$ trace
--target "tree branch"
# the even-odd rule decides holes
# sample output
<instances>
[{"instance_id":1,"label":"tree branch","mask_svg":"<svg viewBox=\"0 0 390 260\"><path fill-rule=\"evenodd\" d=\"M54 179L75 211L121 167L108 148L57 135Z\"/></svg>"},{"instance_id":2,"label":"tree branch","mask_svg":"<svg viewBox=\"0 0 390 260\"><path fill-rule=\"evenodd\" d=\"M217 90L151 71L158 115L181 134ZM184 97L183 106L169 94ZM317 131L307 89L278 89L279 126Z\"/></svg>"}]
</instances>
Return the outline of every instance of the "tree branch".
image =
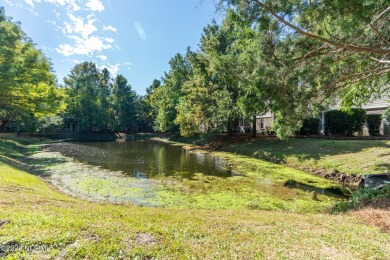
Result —
<instances>
[{"instance_id":1,"label":"tree branch","mask_svg":"<svg viewBox=\"0 0 390 260\"><path fill-rule=\"evenodd\" d=\"M374 23L378 20L386 13L390 11L390 7L387 7L384 11L379 14L372 22L373 23Z\"/></svg>"},{"instance_id":2,"label":"tree branch","mask_svg":"<svg viewBox=\"0 0 390 260\"><path fill-rule=\"evenodd\" d=\"M381 49L364 46L352 45L344 44L336 42L307 32L288 22L280 16L274 11L269 7L263 3L259 0L251 0L254 1L264 9L268 12L272 14L274 17L287 26L301 34L309 38L316 39L329 44L336 47L355 51L369 53L386 54L390 54L390 50L386 49Z\"/></svg>"},{"instance_id":3,"label":"tree branch","mask_svg":"<svg viewBox=\"0 0 390 260\"><path fill-rule=\"evenodd\" d=\"M390 60L381 60L371 57L370 58L370 59L376 61L380 63L389 63L390 65Z\"/></svg>"}]
</instances>

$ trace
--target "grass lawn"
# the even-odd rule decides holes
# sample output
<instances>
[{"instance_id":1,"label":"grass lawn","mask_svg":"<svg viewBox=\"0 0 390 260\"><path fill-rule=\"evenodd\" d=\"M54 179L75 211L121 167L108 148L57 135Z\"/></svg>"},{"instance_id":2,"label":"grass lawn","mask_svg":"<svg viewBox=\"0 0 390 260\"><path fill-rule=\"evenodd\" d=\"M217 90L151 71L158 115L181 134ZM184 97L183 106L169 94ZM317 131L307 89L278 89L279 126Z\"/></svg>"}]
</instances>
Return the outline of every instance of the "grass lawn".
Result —
<instances>
[{"instance_id":1,"label":"grass lawn","mask_svg":"<svg viewBox=\"0 0 390 260\"><path fill-rule=\"evenodd\" d=\"M69 196L60 192L39 177L21 170L9 155L21 157L23 146L7 143L0 143L0 255L10 259L30 258L41 259L49 258L72 259L82 258L97 259L138 257L142 259L156 258L173 259L203 258L214 259L233 259L274 258L307 259L317 258L348 259L386 259L390 254L390 234L383 232L377 227L366 224L354 213L334 215L326 213L295 213L278 210L200 210L190 209L137 207L126 204L110 204L89 202ZM11 249L25 249L20 251Z\"/></svg>"},{"instance_id":2,"label":"grass lawn","mask_svg":"<svg viewBox=\"0 0 390 260\"><path fill-rule=\"evenodd\" d=\"M201 210L163 209L94 203L72 198L57 191L38 177L1 163L0 168L0 221L6 221L0 228L0 251L10 246L38 248L38 244L49 251L34 250L30 252L4 252L9 259L24 257L40 259L53 257L68 258L142 257L177 258L252 258L256 257L281 258L290 258L385 259L390 253L390 234L381 233L379 229L362 224L353 215L303 214L289 213L277 211Z\"/></svg>"},{"instance_id":3,"label":"grass lawn","mask_svg":"<svg viewBox=\"0 0 390 260\"><path fill-rule=\"evenodd\" d=\"M235 142L227 142L222 144L222 148L229 152L250 156L275 162L287 164L294 167L311 171L320 170L330 173L335 170L341 173L349 174L366 174L390 172L390 140L338 140L307 138L293 138L286 141L274 139L256 139L254 142L249 139L245 141Z\"/></svg>"}]
</instances>

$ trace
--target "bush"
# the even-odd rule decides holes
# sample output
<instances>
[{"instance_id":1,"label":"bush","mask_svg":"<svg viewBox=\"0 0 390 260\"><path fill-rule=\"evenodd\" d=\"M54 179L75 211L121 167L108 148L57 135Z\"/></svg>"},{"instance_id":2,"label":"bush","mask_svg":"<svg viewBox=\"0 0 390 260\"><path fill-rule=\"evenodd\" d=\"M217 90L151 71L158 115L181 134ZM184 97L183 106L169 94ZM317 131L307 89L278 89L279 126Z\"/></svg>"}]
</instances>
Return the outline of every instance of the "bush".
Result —
<instances>
[{"instance_id":1,"label":"bush","mask_svg":"<svg viewBox=\"0 0 390 260\"><path fill-rule=\"evenodd\" d=\"M354 132L360 131L363 127L365 122L366 116L366 111L362 109L352 109L348 113L340 110L330 110L325 113L325 133L330 134L346 136L352 136Z\"/></svg>"},{"instance_id":2,"label":"bush","mask_svg":"<svg viewBox=\"0 0 390 260\"><path fill-rule=\"evenodd\" d=\"M390 185L384 185L383 187L379 188L362 188L358 190L354 191L351 192L351 196L349 200L342 201L338 202L332 210L334 213L341 212L351 209L354 209L362 207L368 204L373 201L388 198L390 198Z\"/></svg>"},{"instance_id":3,"label":"bush","mask_svg":"<svg viewBox=\"0 0 390 260\"><path fill-rule=\"evenodd\" d=\"M303 126L301 128L299 132L300 135L313 135L318 134L319 127L320 123L320 119L318 118L316 118L312 117L314 118L309 118L304 120L303 122Z\"/></svg>"},{"instance_id":4,"label":"bush","mask_svg":"<svg viewBox=\"0 0 390 260\"><path fill-rule=\"evenodd\" d=\"M380 134L380 127L382 120L382 115L380 114L369 114L371 115L367 115L367 125L369 132L370 135L373 136L379 136Z\"/></svg>"},{"instance_id":5,"label":"bush","mask_svg":"<svg viewBox=\"0 0 390 260\"><path fill-rule=\"evenodd\" d=\"M385 113L385 117L388 122L390 122L390 107L388 108L387 109Z\"/></svg>"}]
</instances>

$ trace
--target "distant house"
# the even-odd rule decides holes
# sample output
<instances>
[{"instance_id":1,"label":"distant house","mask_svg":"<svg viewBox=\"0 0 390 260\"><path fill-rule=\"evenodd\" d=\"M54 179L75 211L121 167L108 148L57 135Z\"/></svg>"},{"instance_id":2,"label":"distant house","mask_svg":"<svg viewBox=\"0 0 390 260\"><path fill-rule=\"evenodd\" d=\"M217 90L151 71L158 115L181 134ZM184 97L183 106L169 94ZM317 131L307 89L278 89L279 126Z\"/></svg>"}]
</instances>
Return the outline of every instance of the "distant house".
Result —
<instances>
[{"instance_id":1,"label":"distant house","mask_svg":"<svg viewBox=\"0 0 390 260\"><path fill-rule=\"evenodd\" d=\"M261 132L269 128L273 125L275 119L275 115L270 111L266 112L266 113L256 116L256 121L258 132Z\"/></svg>"},{"instance_id":2,"label":"distant house","mask_svg":"<svg viewBox=\"0 0 390 260\"><path fill-rule=\"evenodd\" d=\"M79 122L75 117L74 115L66 115L68 116L64 116L64 124L63 131L66 132L78 132L80 131L80 127Z\"/></svg>"},{"instance_id":3,"label":"distant house","mask_svg":"<svg viewBox=\"0 0 390 260\"><path fill-rule=\"evenodd\" d=\"M380 134L383 135L390 135L390 122L386 120L384 116L387 109L390 105L390 96L384 96L383 98L375 100L363 105L361 108L365 110L366 110L367 115L370 114L381 114L382 116L382 122L380 128ZM325 130L325 124L324 115L325 111L321 113L320 117L321 127L320 131L323 135L324 134ZM365 124L362 130L358 133L356 133L356 135L361 136L369 136L367 125L368 124ZM335 105L330 107L329 109L338 109L341 107L337 104Z\"/></svg>"},{"instance_id":4,"label":"distant house","mask_svg":"<svg viewBox=\"0 0 390 260\"><path fill-rule=\"evenodd\" d=\"M17 132L20 128L20 122L16 120L10 120L12 121L8 121L4 126L4 131L7 132Z\"/></svg>"},{"instance_id":5,"label":"distant house","mask_svg":"<svg viewBox=\"0 0 390 260\"><path fill-rule=\"evenodd\" d=\"M267 129L271 129L270 128L273 124L275 117L275 115L270 111L267 112L256 116L256 129L257 133L266 133ZM253 124L252 120L245 120L241 117L239 120L238 132L241 133L248 133L247 129L249 124L251 129L252 127L253 129Z\"/></svg>"},{"instance_id":6,"label":"distant house","mask_svg":"<svg viewBox=\"0 0 390 260\"><path fill-rule=\"evenodd\" d=\"M390 135L390 122L386 120L384 116L387 109L390 105L390 96L385 96L385 97L373 101L363 105L361 108L365 109L368 114L381 114L383 118L382 117L382 122L380 128L380 135ZM266 129L272 126L275 120L275 114L270 111L269 112L256 116L257 133L265 133ZM326 111L324 111L319 115L320 119L320 125L319 134L325 134L325 124L324 115ZM359 136L367 136L369 135L367 127L365 123L363 130L355 134ZM334 109L338 109L341 107L338 105L333 105L328 110Z\"/></svg>"}]
</instances>

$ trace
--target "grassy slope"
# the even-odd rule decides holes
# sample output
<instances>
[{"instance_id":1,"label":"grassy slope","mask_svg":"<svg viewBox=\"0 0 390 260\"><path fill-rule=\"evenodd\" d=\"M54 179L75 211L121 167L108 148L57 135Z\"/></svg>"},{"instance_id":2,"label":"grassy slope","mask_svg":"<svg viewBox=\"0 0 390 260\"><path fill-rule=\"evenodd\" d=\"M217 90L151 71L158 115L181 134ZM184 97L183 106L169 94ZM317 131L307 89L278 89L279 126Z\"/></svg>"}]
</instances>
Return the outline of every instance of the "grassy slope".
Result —
<instances>
[{"instance_id":1,"label":"grassy slope","mask_svg":"<svg viewBox=\"0 0 390 260\"><path fill-rule=\"evenodd\" d=\"M179 258L201 257L208 258L252 258L256 257L279 258L336 258L340 259L367 258L385 259L390 253L390 234L380 233L379 229L362 224L351 214L336 215L322 214L300 214L277 211L161 209L120 205L93 203L70 197L59 192L38 177L11 166L13 162L8 159L8 155L20 156L21 152L15 144L7 143L0 143L0 151L2 155L0 159L0 222L7 220L0 228L0 245L47 245L51 249L46 252L37 251L9 253L8 258L19 258L23 256L40 259L44 257L77 258L133 257L137 256Z\"/></svg>"},{"instance_id":2,"label":"grassy slope","mask_svg":"<svg viewBox=\"0 0 390 260\"><path fill-rule=\"evenodd\" d=\"M377 229L360 224L352 215L299 214L271 211L220 211L161 209L92 203L69 197L54 190L38 177L32 175L1 163L0 168L0 220L10 220L0 228L0 241L9 245L48 245L52 249L47 252L29 252L26 256L41 259L42 255L75 258L115 257L148 256L179 258L196 257L219 258L285 257L294 258L337 258L341 259L368 258L385 259L390 253L390 236ZM7 257L20 257L26 252L17 252Z\"/></svg>"},{"instance_id":3,"label":"grassy slope","mask_svg":"<svg viewBox=\"0 0 390 260\"><path fill-rule=\"evenodd\" d=\"M307 138L297 138L284 141L273 139L258 139L254 142L248 141L246 143L240 142L241 143L234 142L230 144L225 144L223 147L226 151L280 162L285 163L294 167L307 168L323 169L329 173L335 169L341 172L349 174L364 174L390 172L390 141L382 140L335 140Z\"/></svg>"}]
</instances>

